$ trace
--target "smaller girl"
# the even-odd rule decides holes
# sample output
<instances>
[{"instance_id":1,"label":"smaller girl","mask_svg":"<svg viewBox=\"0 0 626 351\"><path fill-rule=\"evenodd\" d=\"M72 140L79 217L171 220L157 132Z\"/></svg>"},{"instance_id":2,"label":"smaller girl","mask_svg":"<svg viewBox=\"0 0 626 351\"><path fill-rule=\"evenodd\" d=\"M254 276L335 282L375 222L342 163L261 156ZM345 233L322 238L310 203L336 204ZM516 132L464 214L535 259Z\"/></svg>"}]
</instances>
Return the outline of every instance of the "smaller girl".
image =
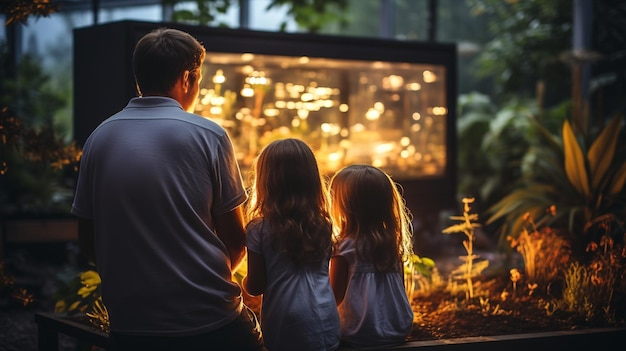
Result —
<instances>
[{"instance_id":1,"label":"smaller girl","mask_svg":"<svg viewBox=\"0 0 626 351\"><path fill-rule=\"evenodd\" d=\"M246 244L248 248L248 273L242 284L247 293L253 296L264 294L261 309L261 326L266 346L270 351L289 350L305 351L310 350L320 351L338 349L340 341L338 312L329 277L329 262L333 247L332 224L328 209L328 191L319 171L317 161L311 149L303 141L289 138L275 141L267 145L260 153L253 168L253 176L250 200L247 210L249 222L246 228Z\"/></svg>"},{"instance_id":2,"label":"smaller girl","mask_svg":"<svg viewBox=\"0 0 626 351\"><path fill-rule=\"evenodd\" d=\"M330 276L340 317L340 324L342 341L351 347L358 348L391 346L403 343L411 332L414 314L404 288L403 263L412 253L410 214L396 185L386 173L375 167L367 165L350 165L338 171L331 180L332 211L331 216L336 226L339 242L338 250L331 259Z\"/></svg>"}]
</instances>

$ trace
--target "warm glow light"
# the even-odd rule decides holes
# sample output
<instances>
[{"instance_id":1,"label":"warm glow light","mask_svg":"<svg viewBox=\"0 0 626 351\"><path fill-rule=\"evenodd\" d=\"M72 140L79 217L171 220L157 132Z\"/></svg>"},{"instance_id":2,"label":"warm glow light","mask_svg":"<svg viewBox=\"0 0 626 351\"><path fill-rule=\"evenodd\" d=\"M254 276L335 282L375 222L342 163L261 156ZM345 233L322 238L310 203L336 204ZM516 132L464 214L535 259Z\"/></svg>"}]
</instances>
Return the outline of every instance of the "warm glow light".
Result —
<instances>
[{"instance_id":1,"label":"warm glow light","mask_svg":"<svg viewBox=\"0 0 626 351\"><path fill-rule=\"evenodd\" d=\"M250 97L254 96L254 91L249 84L245 84L240 93L242 97Z\"/></svg>"},{"instance_id":2,"label":"warm glow light","mask_svg":"<svg viewBox=\"0 0 626 351\"><path fill-rule=\"evenodd\" d=\"M402 137L400 141L400 145L402 145L404 147L408 146L410 143L410 139L407 137Z\"/></svg>"},{"instance_id":3,"label":"warm glow light","mask_svg":"<svg viewBox=\"0 0 626 351\"><path fill-rule=\"evenodd\" d=\"M254 70L254 67L250 65L245 65L247 66L242 67L242 72L247 75L251 74Z\"/></svg>"},{"instance_id":4,"label":"warm glow light","mask_svg":"<svg viewBox=\"0 0 626 351\"><path fill-rule=\"evenodd\" d=\"M383 103L379 101L374 103L374 108L381 113L383 113L385 111L385 107Z\"/></svg>"},{"instance_id":5,"label":"warm glow light","mask_svg":"<svg viewBox=\"0 0 626 351\"><path fill-rule=\"evenodd\" d=\"M446 107L438 106L434 106L436 107L428 108L428 112L434 115L443 115L447 114L447 109Z\"/></svg>"},{"instance_id":6,"label":"warm glow light","mask_svg":"<svg viewBox=\"0 0 626 351\"><path fill-rule=\"evenodd\" d=\"M351 129L354 131L352 132L361 132L365 130L366 129L364 125L360 123L355 123L357 124L353 125Z\"/></svg>"},{"instance_id":7,"label":"warm glow light","mask_svg":"<svg viewBox=\"0 0 626 351\"><path fill-rule=\"evenodd\" d=\"M372 165L376 167L384 167L385 165L385 164L384 160L380 159L375 159L373 160L372 161Z\"/></svg>"},{"instance_id":8,"label":"warm glow light","mask_svg":"<svg viewBox=\"0 0 626 351\"><path fill-rule=\"evenodd\" d=\"M343 153L341 152L333 152L328 155L328 160L332 162L335 162L341 160L342 156L343 158Z\"/></svg>"},{"instance_id":9,"label":"warm glow light","mask_svg":"<svg viewBox=\"0 0 626 351\"><path fill-rule=\"evenodd\" d=\"M219 106L212 106L209 111L212 115L220 115L222 112L222 108Z\"/></svg>"},{"instance_id":10,"label":"warm glow light","mask_svg":"<svg viewBox=\"0 0 626 351\"><path fill-rule=\"evenodd\" d=\"M373 108L370 108L366 113L366 118L371 121L379 119L380 115L380 112Z\"/></svg>"},{"instance_id":11,"label":"warm glow light","mask_svg":"<svg viewBox=\"0 0 626 351\"><path fill-rule=\"evenodd\" d=\"M214 84L223 84L226 80L222 70L220 69L218 69L213 77L213 80L212 80Z\"/></svg>"},{"instance_id":12,"label":"warm glow light","mask_svg":"<svg viewBox=\"0 0 626 351\"><path fill-rule=\"evenodd\" d=\"M375 147L375 152L378 154L383 154L391 152L395 147L396 146L392 143L382 143L384 144L380 144Z\"/></svg>"},{"instance_id":13,"label":"warm glow light","mask_svg":"<svg viewBox=\"0 0 626 351\"><path fill-rule=\"evenodd\" d=\"M384 63L380 61L376 61L372 63L372 67L378 69L382 68L384 67Z\"/></svg>"},{"instance_id":14,"label":"warm glow light","mask_svg":"<svg viewBox=\"0 0 626 351\"><path fill-rule=\"evenodd\" d=\"M305 109L300 109L298 110L297 111L297 115L302 119L306 119L308 117L309 113L309 111Z\"/></svg>"},{"instance_id":15,"label":"warm glow light","mask_svg":"<svg viewBox=\"0 0 626 351\"><path fill-rule=\"evenodd\" d=\"M404 84L404 80L402 76L394 75L390 75L388 76L383 78L382 85L384 89L391 90L397 90Z\"/></svg>"},{"instance_id":16,"label":"warm glow light","mask_svg":"<svg viewBox=\"0 0 626 351\"><path fill-rule=\"evenodd\" d=\"M216 105L220 106L224 104L225 100L224 97L220 96L213 96L215 97L211 97L210 102L211 105Z\"/></svg>"},{"instance_id":17,"label":"warm glow light","mask_svg":"<svg viewBox=\"0 0 626 351\"><path fill-rule=\"evenodd\" d=\"M254 58L254 54L250 53L243 53L241 56L241 60L247 62L252 61Z\"/></svg>"},{"instance_id":18,"label":"warm glow light","mask_svg":"<svg viewBox=\"0 0 626 351\"><path fill-rule=\"evenodd\" d=\"M284 84L281 82L277 82L274 86L274 96L278 99L285 99L287 95Z\"/></svg>"},{"instance_id":19,"label":"warm glow light","mask_svg":"<svg viewBox=\"0 0 626 351\"><path fill-rule=\"evenodd\" d=\"M339 105L339 108L340 112L344 112L344 113L348 111L349 110L349 106L347 104L343 103Z\"/></svg>"},{"instance_id":20,"label":"warm glow light","mask_svg":"<svg viewBox=\"0 0 626 351\"><path fill-rule=\"evenodd\" d=\"M268 108L264 110L264 115L270 117L275 117L279 115L279 110L274 108Z\"/></svg>"},{"instance_id":21,"label":"warm glow light","mask_svg":"<svg viewBox=\"0 0 626 351\"><path fill-rule=\"evenodd\" d=\"M321 129L324 134L330 134L331 130L332 127L331 127L330 123L322 123L321 125Z\"/></svg>"},{"instance_id":22,"label":"warm glow light","mask_svg":"<svg viewBox=\"0 0 626 351\"><path fill-rule=\"evenodd\" d=\"M317 102L311 103L312 102L307 102L302 105L304 108L310 111L319 111L320 107Z\"/></svg>"},{"instance_id":23,"label":"warm glow light","mask_svg":"<svg viewBox=\"0 0 626 351\"><path fill-rule=\"evenodd\" d=\"M247 83L254 86L255 85L268 85L272 82L269 78L265 77L265 73L256 71L251 73L253 74L245 79L246 83Z\"/></svg>"},{"instance_id":24,"label":"warm glow light","mask_svg":"<svg viewBox=\"0 0 626 351\"><path fill-rule=\"evenodd\" d=\"M411 117L415 121L419 121L421 118L421 114L418 112L414 112Z\"/></svg>"},{"instance_id":25,"label":"warm glow light","mask_svg":"<svg viewBox=\"0 0 626 351\"><path fill-rule=\"evenodd\" d=\"M303 56L299 58L299 63L304 64L305 64L309 63L310 59L309 57Z\"/></svg>"},{"instance_id":26,"label":"warm glow light","mask_svg":"<svg viewBox=\"0 0 626 351\"><path fill-rule=\"evenodd\" d=\"M429 83L435 82L437 79L437 77L434 72L427 70L426 69L423 73L423 78L424 82Z\"/></svg>"},{"instance_id":27,"label":"warm glow light","mask_svg":"<svg viewBox=\"0 0 626 351\"><path fill-rule=\"evenodd\" d=\"M407 84L406 89L412 91L417 91L421 90L421 85L419 83L415 82Z\"/></svg>"}]
</instances>

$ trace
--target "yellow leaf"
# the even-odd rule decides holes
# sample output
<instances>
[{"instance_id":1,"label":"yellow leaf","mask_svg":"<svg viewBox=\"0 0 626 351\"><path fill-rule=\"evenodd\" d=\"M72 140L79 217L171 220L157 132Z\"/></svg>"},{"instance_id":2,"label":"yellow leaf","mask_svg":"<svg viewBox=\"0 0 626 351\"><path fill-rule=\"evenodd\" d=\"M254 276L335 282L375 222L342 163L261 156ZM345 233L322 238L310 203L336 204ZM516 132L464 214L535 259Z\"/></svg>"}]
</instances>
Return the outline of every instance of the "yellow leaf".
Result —
<instances>
[{"instance_id":1,"label":"yellow leaf","mask_svg":"<svg viewBox=\"0 0 626 351\"><path fill-rule=\"evenodd\" d=\"M609 193L610 195L614 195L620 192L623 188L626 182L626 163L624 163L615 174L613 179L613 183L610 189Z\"/></svg>"},{"instance_id":2,"label":"yellow leaf","mask_svg":"<svg viewBox=\"0 0 626 351\"><path fill-rule=\"evenodd\" d=\"M74 302L69 306L68 311L73 311L77 309L81 302L82 301L76 301Z\"/></svg>"},{"instance_id":3,"label":"yellow leaf","mask_svg":"<svg viewBox=\"0 0 626 351\"><path fill-rule=\"evenodd\" d=\"M80 275L81 283L86 286L92 286L101 284L101 279L98 273L92 270L90 270L80 273Z\"/></svg>"},{"instance_id":4,"label":"yellow leaf","mask_svg":"<svg viewBox=\"0 0 626 351\"><path fill-rule=\"evenodd\" d=\"M621 119L621 115L617 115L611 119L593 143L590 148L587 155L589 162L590 169L592 180L592 186L594 189L598 187L600 182L609 168L613 158L618 137L620 129Z\"/></svg>"},{"instance_id":5,"label":"yellow leaf","mask_svg":"<svg viewBox=\"0 0 626 351\"><path fill-rule=\"evenodd\" d=\"M61 300L60 300L55 303L54 312L58 313L65 312L67 308L65 301Z\"/></svg>"},{"instance_id":6,"label":"yellow leaf","mask_svg":"<svg viewBox=\"0 0 626 351\"><path fill-rule=\"evenodd\" d=\"M583 154L572 130L569 122L567 119L563 126L563 143L565 162L565 169L567 177L572 185L575 187L578 192L586 197L589 197L589 186L587 173L583 156Z\"/></svg>"}]
</instances>

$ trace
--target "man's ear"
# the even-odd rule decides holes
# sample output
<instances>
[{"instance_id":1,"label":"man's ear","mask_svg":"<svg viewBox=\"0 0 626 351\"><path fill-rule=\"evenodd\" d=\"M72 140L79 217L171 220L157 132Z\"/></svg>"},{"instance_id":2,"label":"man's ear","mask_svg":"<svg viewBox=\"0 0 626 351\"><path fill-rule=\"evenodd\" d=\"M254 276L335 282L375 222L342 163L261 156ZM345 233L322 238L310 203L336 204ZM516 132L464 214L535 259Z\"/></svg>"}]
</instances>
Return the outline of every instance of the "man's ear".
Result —
<instances>
[{"instance_id":1,"label":"man's ear","mask_svg":"<svg viewBox=\"0 0 626 351\"><path fill-rule=\"evenodd\" d=\"M182 80L182 87L185 93L187 93L189 88L189 83L190 85L189 78L190 72L189 70L185 70L181 78Z\"/></svg>"}]
</instances>

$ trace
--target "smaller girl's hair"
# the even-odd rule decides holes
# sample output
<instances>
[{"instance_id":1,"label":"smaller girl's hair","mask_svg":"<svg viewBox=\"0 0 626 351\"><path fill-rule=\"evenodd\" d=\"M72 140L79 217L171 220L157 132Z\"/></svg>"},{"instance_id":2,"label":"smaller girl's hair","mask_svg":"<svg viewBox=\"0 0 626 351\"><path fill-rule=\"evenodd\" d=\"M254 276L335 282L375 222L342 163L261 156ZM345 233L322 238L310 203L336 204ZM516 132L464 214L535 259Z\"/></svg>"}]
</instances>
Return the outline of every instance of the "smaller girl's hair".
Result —
<instances>
[{"instance_id":1,"label":"smaller girl's hair","mask_svg":"<svg viewBox=\"0 0 626 351\"><path fill-rule=\"evenodd\" d=\"M338 231L339 240L348 237L355 239L357 256L364 262L373 263L378 271L395 271L412 255L412 237L411 214L406 206L398 185L391 178L388 174L376 167L368 165L350 165L337 172L331 180L332 208L331 214Z\"/></svg>"},{"instance_id":2,"label":"smaller girl's hair","mask_svg":"<svg viewBox=\"0 0 626 351\"><path fill-rule=\"evenodd\" d=\"M328 191L325 182L320 174L316 158L310 147L300 139L288 138L274 141L262 149L253 166L251 194L247 207L247 216L250 221L256 218L263 218L264 224L269 226L270 239L274 248L288 255L296 262L305 263L320 262L331 254L332 246L332 226L328 208Z\"/></svg>"}]
</instances>

